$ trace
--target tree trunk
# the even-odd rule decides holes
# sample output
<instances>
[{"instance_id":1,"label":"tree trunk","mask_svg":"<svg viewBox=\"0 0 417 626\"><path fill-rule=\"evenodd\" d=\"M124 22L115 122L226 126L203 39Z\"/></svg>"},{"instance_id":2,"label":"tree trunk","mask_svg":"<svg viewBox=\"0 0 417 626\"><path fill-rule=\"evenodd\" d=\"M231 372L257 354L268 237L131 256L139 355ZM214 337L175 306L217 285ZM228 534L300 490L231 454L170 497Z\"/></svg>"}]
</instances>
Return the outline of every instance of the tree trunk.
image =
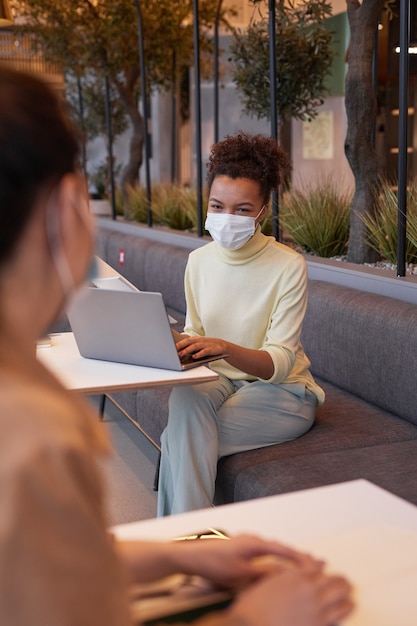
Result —
<instances>
[{"instance_id":1,"label":"tree trunk","mask_svg":"<svg viewBox=\"0 0 417 626\"><path fill-rule=\"evenodd\" d=\"M123 170L121 180L122 190L125 190L129 186L134 186L138 183L139 175L139 171L143 161L144 130L143 123L143 118L137 109L129 115L132 125L132 134L129 146L129 160Z\"/></svg>"},{"instance_id":2,"label":"tree trunk","mask_svg":"<svg viewBox=\"0 0 417 626\"><path fill-rule=\"evenodd\" d=\"M347 0L347 12L351 33L348 55L348 69L345 86L345 101L348 125L345 143L345 153L355 179L355 191L351 206L350 217L350 231L348 251L348 260L355 263L372 262L376 260L376 254L367 243L367 232L361 216L374 213L376 205L375 199L379 184L379 169L373 140L377 111L372 75L372 66L378 22L385 0L363 0L361 5L358 0Z\"/></svg>"},{"instance_id":3,"label":"tree trunk","mask_svg":"<svg viewBox=\"0 0 417 626\"><path fill-rule=\"evenodd\" d=\"M139 171L143 161L144 129L144 124L143 117L139 111L134 89L135 81L135 76L131 75L125 84L118 80L114 80L117 89L124 106L125 111L129 117L132 127L132 134L129 146L129 160L123 170L121 181L122 192L125 197L128 186L132 187L137 185L139 176Z\"/></svg>"}]
</instances>

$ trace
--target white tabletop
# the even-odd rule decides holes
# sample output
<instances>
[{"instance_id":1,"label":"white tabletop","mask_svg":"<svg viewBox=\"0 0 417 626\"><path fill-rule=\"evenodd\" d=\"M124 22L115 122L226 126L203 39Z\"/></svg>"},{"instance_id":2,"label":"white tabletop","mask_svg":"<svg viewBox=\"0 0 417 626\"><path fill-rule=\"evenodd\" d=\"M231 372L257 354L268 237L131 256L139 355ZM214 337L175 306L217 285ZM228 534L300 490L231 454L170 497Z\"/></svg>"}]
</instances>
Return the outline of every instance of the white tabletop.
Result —
<instances>
[{"instance_id":1,"label":"white tabletop","mask_svg":"<svg viewBox=\"0 0 417 626\"><path fill-rule=\"evenodd\" d=\"M99 394L113 391L134 390L158 386L188 384L216 380L219 376L207 367L202 366L179 372L170 370L125 364L86 358L81 357L72 332L51 334L51 345L37 348L38 357L61 381L67 388L85 394Z\"/></svg>"},{"instance_id":2,"label":"white tabletop","mask_svg":"<svg viewBox=\"0 0 417 626\"><path fill-rule=\"evenodd\" d=\"M364 480L359 480L208 509L160 519L155 519L119 526L112 529L122 539L167 539L201 531L211 526L233 534L249 532L276 539L311 552L327 561L330 570L344 573L354 582L357 605L356 613L344 623L350 626L415 626L417 622L417 507Z\"/></svg>"}]
</instances>

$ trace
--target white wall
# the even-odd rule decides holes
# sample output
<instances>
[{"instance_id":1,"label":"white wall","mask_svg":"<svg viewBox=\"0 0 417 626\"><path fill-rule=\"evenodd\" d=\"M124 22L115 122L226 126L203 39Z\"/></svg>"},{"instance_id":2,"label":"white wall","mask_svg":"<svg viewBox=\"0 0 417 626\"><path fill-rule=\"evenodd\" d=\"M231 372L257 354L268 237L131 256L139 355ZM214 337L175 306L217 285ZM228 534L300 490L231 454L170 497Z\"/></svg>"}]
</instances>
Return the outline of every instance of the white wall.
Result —
<instances>
[{"instance_id":1,"label":"white wall","mask_svg":"<svg viewBox=\"0 0 417 626\"><path fill-rule=\"evenodd\" d=\"M332 176L341 189L353 190L354 180L350 167L344 153L344 144L347 128L347 121L343 96L327 98L319 110L319 116L311 122L304 122L297 120L292 120L292 154L293 168L292 179L294 186L298 188L327 176Z\"/></svg>"}]
</instances>

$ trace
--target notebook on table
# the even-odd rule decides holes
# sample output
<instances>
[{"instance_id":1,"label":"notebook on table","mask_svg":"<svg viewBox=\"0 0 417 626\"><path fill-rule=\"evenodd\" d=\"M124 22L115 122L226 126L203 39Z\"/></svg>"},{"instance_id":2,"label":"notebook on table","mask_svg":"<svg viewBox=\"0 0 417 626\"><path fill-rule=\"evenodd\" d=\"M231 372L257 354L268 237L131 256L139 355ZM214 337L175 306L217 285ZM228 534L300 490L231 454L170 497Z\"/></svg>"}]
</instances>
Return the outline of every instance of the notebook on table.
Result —
<instances>
[{"instance_id":1,"label":"notebook on table","mask_svg":"<svg viewBox=\"0 0 417 626\"><path fill-rule=\"evenodd\" d=\"M201 359L188 358L180 362L169 320L161 293L138 291L128 283L120 287L120 280L116 289L108 288L110 283L87 287L77 294L67 311L68 318L80 353L82 357L136 365L181 371L220 359L227 355L213 356Z\"/></svg>"}]
</instances>

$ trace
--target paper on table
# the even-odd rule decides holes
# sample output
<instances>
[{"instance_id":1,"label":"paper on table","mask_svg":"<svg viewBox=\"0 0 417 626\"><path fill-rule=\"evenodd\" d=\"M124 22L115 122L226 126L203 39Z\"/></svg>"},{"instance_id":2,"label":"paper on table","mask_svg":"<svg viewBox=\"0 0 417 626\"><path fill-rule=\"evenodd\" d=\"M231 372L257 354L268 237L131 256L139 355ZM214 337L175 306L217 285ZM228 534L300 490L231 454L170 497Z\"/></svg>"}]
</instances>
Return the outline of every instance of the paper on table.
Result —
<instances>
[{"instance_id":1,"label":"paper on table","mask_svg":"<svg viewBox=\"0 0 417 626\"><path fill-rule=\"evenodd\" d=\"M382 524L367 527L307 543L302 547L328 562L329 570L345 575L355 585L355 599L357 606L355 612L344 622L344 626L415 626L417 622L417 532Z\"/></svg>"}]
</instances>

